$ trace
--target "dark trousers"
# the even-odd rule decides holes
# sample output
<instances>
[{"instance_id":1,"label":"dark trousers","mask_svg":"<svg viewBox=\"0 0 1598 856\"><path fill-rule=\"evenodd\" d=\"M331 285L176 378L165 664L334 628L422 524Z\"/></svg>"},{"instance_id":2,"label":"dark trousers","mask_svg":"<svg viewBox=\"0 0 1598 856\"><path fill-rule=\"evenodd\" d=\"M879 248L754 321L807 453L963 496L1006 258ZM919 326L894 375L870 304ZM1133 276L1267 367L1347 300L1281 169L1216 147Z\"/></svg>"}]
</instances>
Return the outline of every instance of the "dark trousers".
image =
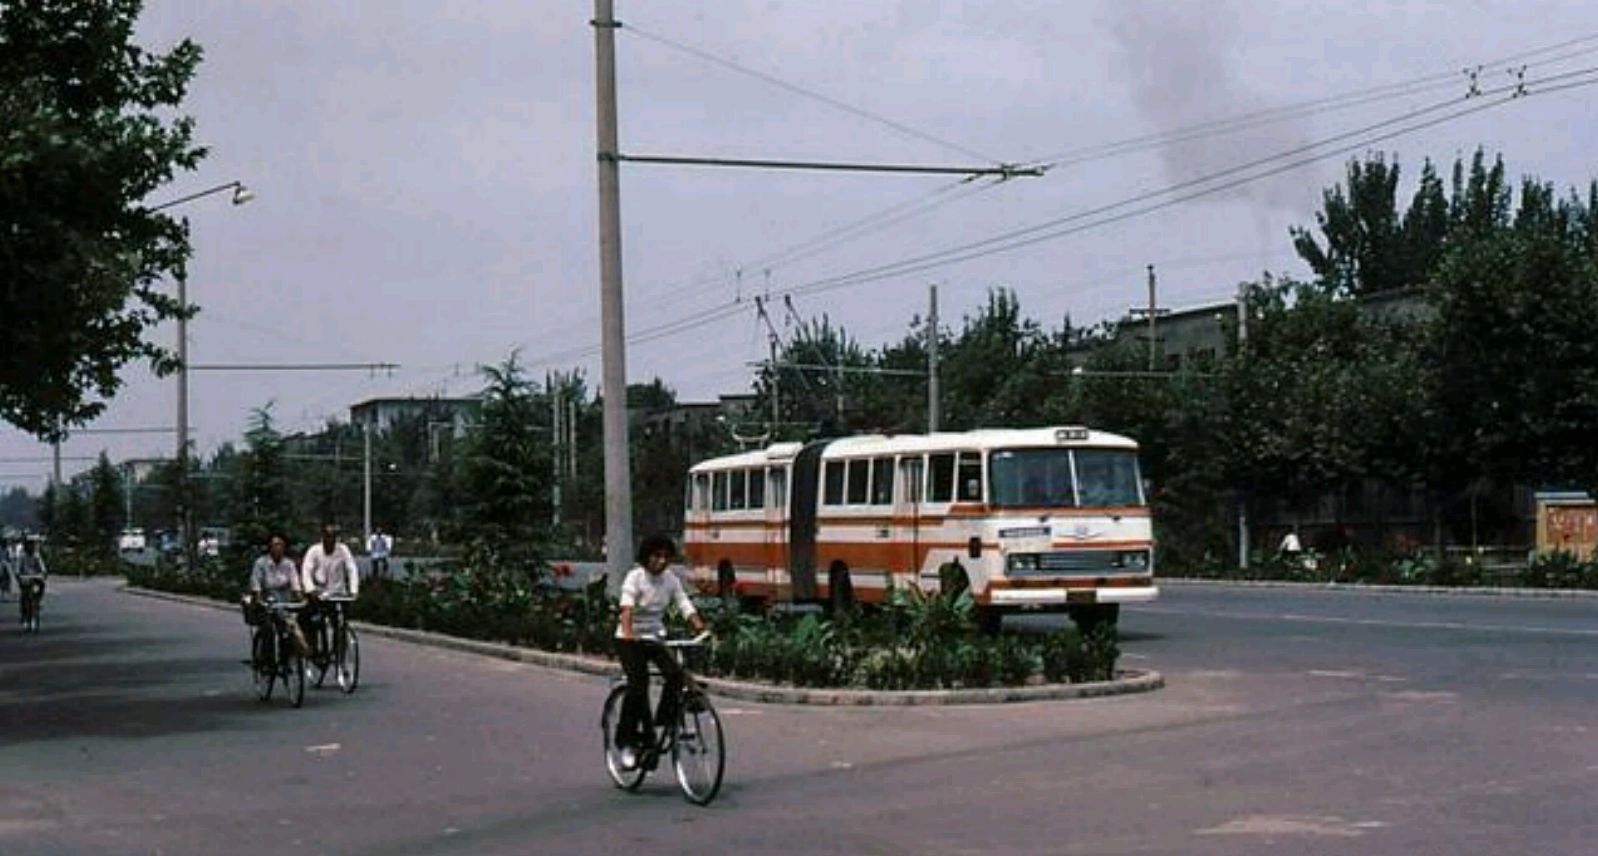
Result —
<instances>
[{"instance_id":1,"label":"dark trousers","mask_svg":"<svg viewBox=\"0 0 1598 856\"><path fill-rule=\"evenodd\" d=\"M683 682L683 671L664 645L654 642L634 640L618 640L618 655L626 677L628 690L624 698L617 730L616 742L620 746L646 747L654 744L654 733L650 726L648 704L649 666L652 661L663 675L663 685L654 723L663 728L677 717L677 701Z\"/></svg>"}]
</instances>

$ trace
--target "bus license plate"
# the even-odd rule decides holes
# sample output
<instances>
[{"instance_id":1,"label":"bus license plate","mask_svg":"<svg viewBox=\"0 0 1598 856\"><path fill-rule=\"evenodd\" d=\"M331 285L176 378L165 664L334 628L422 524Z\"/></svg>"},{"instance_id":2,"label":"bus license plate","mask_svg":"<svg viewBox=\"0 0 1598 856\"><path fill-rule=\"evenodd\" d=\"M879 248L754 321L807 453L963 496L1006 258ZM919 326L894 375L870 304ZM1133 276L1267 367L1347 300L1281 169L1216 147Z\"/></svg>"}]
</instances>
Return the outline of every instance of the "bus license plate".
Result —
<instances>
[{"instance_id":1,"label":"bus license plate","mask_svg":"<svg viewBox=\"0 0 1598 856\"><path fill-rule=\"evenodd\" d=\"M1092 590L1072 590L1066 592L1066 602L1069 604L1089 604L1096 603L1096 591Z\"/></svg>"}]
</instances>

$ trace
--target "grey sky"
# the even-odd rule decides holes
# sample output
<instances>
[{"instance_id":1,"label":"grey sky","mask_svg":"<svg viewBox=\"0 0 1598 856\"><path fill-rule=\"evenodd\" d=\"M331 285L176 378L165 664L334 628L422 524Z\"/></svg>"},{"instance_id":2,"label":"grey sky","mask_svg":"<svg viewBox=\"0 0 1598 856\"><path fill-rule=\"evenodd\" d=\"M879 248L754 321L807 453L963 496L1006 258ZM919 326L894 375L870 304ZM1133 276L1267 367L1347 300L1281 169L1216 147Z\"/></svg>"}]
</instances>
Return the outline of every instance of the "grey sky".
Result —
<instances>
[{"instance_id":1,"label":"grey sky","mask_svg":"<svg viewBox=\"0 0 1598 856\"><path fill-rule=\"evenodd\" d=\"M473 365L501 360L516 346L532 369L584 367L598 381L598 324L592 8L589 2L148 2L140 39L154 49L190 35L207 51L187 104L212 155L161 199L238 178L259 194L241 209L218 197L187 205L196 251L189 294L204 310L189 329L194 363L397 361L395 375L194 373L190 416L202 454L241 434L251 408L270 402L286 430L312 429L371 395L461 394L477 387ZM626 153L967 164L983 156L1017 162L1461 68L1598 32L1598 9L1588 0L1321 2L1210 0L1203 2L707 2L618 0L618 49L622 148ZM630 333L737 301L745 308L715 323L631 346L629 377L661 377L689 400L745 390L765 347L749 298L767 288L765 258L897 203L939 202L920 216L769 269L773 293L1035 225L1360 127L1466 91L1463 74L1450 86L1141 153L1057 167L1046 176L981 189L945 178L729 171L624 164L622 184L627 321ZM1321 189L1339 176L1346 155L1227 192L1002 254L793 298L803 316L829 314L869 347L902 336L935 281L954 326L994 285L1014 288L1026 312L1050 325L1103 321L1144 300L1144 264L1159 266L1162 304L1179 309L1223 299L1263 269L1299 274L1286 229L1311 222ZM1503 152L1512 171L1581 186L1598 173L1590 153L1598 128L1597 86L1538 96L1373 146L1399 155L1412 178L1425 156L1446 163L1480 145ZM176 385L137 368L100 427L172 426ZM955 151L671 49L639 33L676 41L958 145ZM170 436L81 436L68 441L66 455L170 456ZM1598 40L1532 59L1528 77L1598 66ZM9 429L0 432L0 458L38 456L49 450ZM0 463L0 474L45 473L47 465ZM1507 84L1503 69L1491 69L1482 86ZM0 478L38 490L42 479Z\"/></svg>"}]
</instances>

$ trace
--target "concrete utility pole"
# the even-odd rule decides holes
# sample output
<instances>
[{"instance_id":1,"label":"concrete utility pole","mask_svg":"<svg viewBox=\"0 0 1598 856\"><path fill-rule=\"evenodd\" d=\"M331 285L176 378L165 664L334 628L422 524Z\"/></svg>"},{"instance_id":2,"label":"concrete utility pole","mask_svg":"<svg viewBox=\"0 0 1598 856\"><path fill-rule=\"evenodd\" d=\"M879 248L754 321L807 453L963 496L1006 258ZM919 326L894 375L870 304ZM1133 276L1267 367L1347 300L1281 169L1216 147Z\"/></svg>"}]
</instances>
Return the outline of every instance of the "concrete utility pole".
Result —
<instances>
[{"instance_id":1,"label":"concrete utility pole","mask_svg":"<svg viewBox=\"0 0 1598 856\"><path fill-rule=\"evenodd\" d=\"M558 528L561 520L561 484L564 474L565 438L563 419L564 405L562 398L562 391L555 383L552 375L546 375L546 385L550 398L553 435L551 493L552 510L551 525Z\"/></svg>"},{"instance_id":2,"label":"concrete utility pole","mask_svg":"<svg viewBox=\"0 0 1598 856\"><path fill-rule=\"evenodd\" d=\"M1237 524L1239 545L1239 568L1246 570L1249 566L1249 549L1250 537L1247 513L1247 495L1239 492ZM1240 284L1238 288L1237 305L1238 331L1238 348L1240 353L1245 346L1247 339L1248 314L1247 299L1248 291L1246 285Z\"/></svg>"},{"instance_id":3,"label":"concrete utility pole","mask_svg":"<svg viewBox=\"0 0 1598 856\"><path fill-rule=\"evenodd\" d=\"M601 286L603 419L606 527L605 542L607 568L618 577L627 570L632 552L631 490L627 414L624 317L619 188L619 157L614 34L618 25L614 18L612 0L595 0L593 22L596 49L597 141Z\"/></svg>"},{"instance_id":4,"label":"concrete utility pole","mask_svg":"<svg viewBox=\"0 0 1598 856\"><path fill-rule=\"evenodd\" d=\"M175 460L178 522L186 568L191 570L198 564L188 484L188 406L189 402L187 328L188 306L186 296L186 275L180 274L177 278L178 306L177 331L177 356L178 360L177 383Z\"/></svg>"},{"instance_id":5,"label":"concrete utility pole","mask_svg":"<svg viewBox=\"0 0 1598 856\"><path fill-rule=\"evenodd\" d=\"M930 285L930 302L927 331L928 363L928 434L938 431L940 420L939 355L939 334L937 285Z\"/></svg>"},{"instance_id":6,"label":"concrete utility pole","mask_svg":"<svg viewBox=\"0 0 1598 856\"><path fill-rule=\"evenodd\" d=\"M1157 335L1156 322L1158 308L1156 294L1156 279L1154 267L1151 263L1147 266L1148 276L1148 332L1149 338L1148 371L1155 371L1157 367L1156 351L1157 347Z\"/></svg>"},{"instance_id":7,"label":"concrete utility pole","mask_svg":"<svg viewBox=\"0 0 1598 856\"><path fill-rule=\"evenodd\" d=\"M363 427L363 546L371 543L372 529L372 421L364 421Z\"/></svg>"}]
</instances>

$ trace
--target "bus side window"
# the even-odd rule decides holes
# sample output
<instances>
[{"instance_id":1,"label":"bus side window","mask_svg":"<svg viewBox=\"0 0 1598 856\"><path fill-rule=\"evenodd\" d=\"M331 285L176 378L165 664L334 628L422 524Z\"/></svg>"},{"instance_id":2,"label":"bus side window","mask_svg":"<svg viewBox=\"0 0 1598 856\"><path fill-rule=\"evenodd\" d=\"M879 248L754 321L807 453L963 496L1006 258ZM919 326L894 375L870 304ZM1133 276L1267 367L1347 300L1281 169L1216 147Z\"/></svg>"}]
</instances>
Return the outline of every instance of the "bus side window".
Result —
<instances>
[{"instance_id":1,"label":"bus side window","mask_svg":"<svg viewBox=\"0 0 1598 856\"><path fill-rule=\"evenodd\" d=\"M869 459L856 459L848 461L847 493L846 497L848 505L863 505L867 503L869 498L869 485L870 463Z\"/></svg>"},{"instance_id":2,"label":"bus side window","mask_svg":"<svg viewBox=\"0 0 1598 856\"><path fill-rule=\"evenodd\" d=\"M769 477L770 483L769 492L771 499L771 507L779 509L784 508L786 503L786 469L774 467L769 470Z\"/></svg>"},{"instance_id":3,"label":"bus side window","mask_svg":"<svg viewBox=\"0 0 1598 856\"><path fill-rule=\"evenodd\" d=\"M753 509L762 509L765 505L765 493L766 473L765 469L756 469L748 471L748 508Z\"/></svg>"},{"instance_id":4,"label":"bus side window","mask_svg":"<svg viewBox=\"0 0 1598 856\"><path fill-rule=\"evenodd\" d=\"M880 457L871 460L872 473L871 504L876 505L891 505L893 500L893 469L894 459L890 457Z\"/></svg>"},{"instance_id":5,"label":"bus side window","mask_svg":"<svg viewBox=\"0 0 1598 856\"><path fill-rule=\"evenodd\" d=\"M694 490L693 508L697 511L707 511L710 506L709 496L710 492L709 476L703 473L695 475L693 480Z\"/></svg>"},{"instance_id":6,"label":"bus side window","mask_svg":"<svg viewBox=\"0 0 1598 856\"><path fill-rule=\"evenodd\" d=\"M844 461L828 461L825 468L824 505L842 505L844 500Z\"/></svg>"},{"instance_id":7,"label":"bus side window","mask_svg":"<svg viewBox=\"0 0 1598 856\"><path fill-rule=\"evenodd\" d=\"M732 470L729 474L730 491L728 508L732 510L740 510L746 508L746 482L747 470Z\"/></svg>"},{"instance_id":8,"label":"bus side window","mask_svg":"<svg viewBox=\"0 0 1598 856\"><path fill-rule=\"evenodd\" d=\"M728 484L727 473L723 471L712 473L712 511L725 511L728 506Z\"/></svg>"},{"instance_id":9,"label":"bus side window","mask_svg":"<svg viewBox=\"0 0 1598 856\"><path fill-rule=\"evenodd\" d=\"M959 501L981 501L982 497L981 468L980 452L959 452L957 495Z\"/></svg>"},{"instance_id":10,"label":"bus side window","mask_svg":"<svg viewBox=\"0 0 1598 856\"><path fill-rule=\"evenodd\" d=\"M927 496L930 502L945 503L952 500L955 470L953 453L939 453L930 455L929 459Z\"/></svg>"},{"instance_id":11,"label":"bus side window","mask_svg":"<svg viewBox=\"0 0 1598 856\"><path fill-rule=\"evenodd\" d=\"M899 459L900 480L902 495L905 502L914 504L922 502L923 490L923 458L906 456Z\"/></svg>"}]
</instances>

